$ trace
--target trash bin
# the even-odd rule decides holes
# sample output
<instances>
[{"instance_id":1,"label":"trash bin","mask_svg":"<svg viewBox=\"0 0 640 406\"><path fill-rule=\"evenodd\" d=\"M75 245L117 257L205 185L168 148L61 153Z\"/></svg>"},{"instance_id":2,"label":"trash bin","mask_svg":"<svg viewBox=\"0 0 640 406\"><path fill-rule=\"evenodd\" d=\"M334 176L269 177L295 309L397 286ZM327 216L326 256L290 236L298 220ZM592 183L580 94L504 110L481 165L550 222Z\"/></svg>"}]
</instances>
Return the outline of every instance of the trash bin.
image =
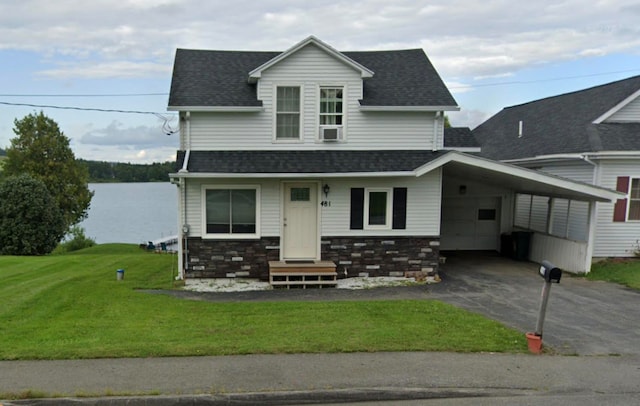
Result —
<instances>
[{"instance_id":1,"label":"trash bin","mask_svg":"<svg viewBox=\"0 0 640 406\"><path fill-rule=\"evenodd\" d=\"M501 234L500 252L501 256L513 259L514 257L514 244L512 235L508 233Z\"/></svg>"},{"instance_id":2,"label":"trash bin","mask_svg":"<svg viewBox=\"0 0 640 406\"><path fill-rule=\"evenodd\" d=\"M124 278L124 269L118 269L117 272L117 278L118 282L119 280L123 280Z\"/></svg>"},{"instance_id":3,"label":"trash bin","mask_svg":"<svg viewBox=\"0 0 640 406\"><path fill-rule=\"evenodd\" d=\"M531 239L532 232L526 231L514 231L512 233L513 245L514 249L513 255L513 259L520 261L526 261L529 259L529 255Z\"/></svg>"}]
</instances>

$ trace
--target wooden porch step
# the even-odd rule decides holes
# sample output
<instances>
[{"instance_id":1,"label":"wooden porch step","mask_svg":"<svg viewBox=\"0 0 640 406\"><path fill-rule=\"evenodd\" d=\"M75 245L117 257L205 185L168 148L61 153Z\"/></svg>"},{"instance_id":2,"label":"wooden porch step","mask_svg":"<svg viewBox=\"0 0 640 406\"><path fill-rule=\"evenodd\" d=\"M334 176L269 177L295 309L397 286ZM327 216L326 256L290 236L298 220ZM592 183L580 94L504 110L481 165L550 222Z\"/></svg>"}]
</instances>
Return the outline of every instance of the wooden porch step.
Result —
<instances>
[{"instance_id":1,"label":"wooden porch step","mask_svg":"<svg viewBox=\"0 0 640 406\"><path fill-rule=\"evenodd\" d=\"M320 288L325 287L334 287L337 283L337 275L335 262L327 261L292 262L276 261L269 261L269 280L271 285L275 287L282 287L287 289L296 288L306 289L308 287Z\"/></svg>"}]
</instances>

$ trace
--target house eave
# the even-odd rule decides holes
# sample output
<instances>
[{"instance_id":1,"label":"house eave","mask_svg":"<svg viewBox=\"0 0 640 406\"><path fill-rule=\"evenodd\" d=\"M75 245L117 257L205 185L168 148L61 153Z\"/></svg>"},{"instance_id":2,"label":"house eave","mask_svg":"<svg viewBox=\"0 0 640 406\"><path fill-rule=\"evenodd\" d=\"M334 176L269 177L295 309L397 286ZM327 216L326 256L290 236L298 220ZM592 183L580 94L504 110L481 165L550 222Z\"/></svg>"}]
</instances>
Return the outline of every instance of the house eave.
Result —
<instances>
[{"instance_id":1,"label":"house eave","mask_svg":"<svg viewBox=\"0 0 640 406\"><path fill-rule=\"evenodd\" d=\"M366 178L397 177L416 177L415 171L393 171L391 172L349 172L327 173L226 173L204 172L181 172L169 174L170 179L189 178L197 179L210 178L220 179L223 178L257 178L262 179L266 178L307 179L334 178L351 178L349 177Z\"/></svg>"},{"instance_id":2,"label":"house eave","mask_svg":"<svg viewBox=\"0 0 640 406\"><path fill-rule=\"evenodd\" d=\"M365 112L427 112L450 111L459 111L461 107L457 106L382 106L364 105L360 105L358 110Z\"/></svg>"},{"instance_id":3,"label":"house eave","mask_svg":"<svg viewBox=\"0 0 640 406\"><path fill-rule=\"evenodd\" d=\"M480 153L482 148L478 147L445 147L441 149L443 150L450 151L455 151L469 153Z\"/></svg>"},{"instance_id":4,"label":"house eave","mask_svg":"<svg viewBox=\"0 0 640 406\"><path fill-rule=\"evenodd\" d=\"M260 112L264 111L264 106L170 106L166 109L169 111L179 111L202 112L209 112L232 113L241 113Z\"/></svg>"}]
</instances>

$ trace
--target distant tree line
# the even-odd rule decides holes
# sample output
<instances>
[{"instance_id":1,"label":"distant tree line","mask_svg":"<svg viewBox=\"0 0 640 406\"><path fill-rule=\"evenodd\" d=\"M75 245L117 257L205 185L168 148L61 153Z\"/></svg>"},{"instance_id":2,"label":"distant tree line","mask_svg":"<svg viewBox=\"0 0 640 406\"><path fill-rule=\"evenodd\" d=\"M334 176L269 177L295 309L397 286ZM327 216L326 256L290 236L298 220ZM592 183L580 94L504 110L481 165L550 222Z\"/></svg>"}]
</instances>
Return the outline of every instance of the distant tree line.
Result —
<instances>
[{"instance_id":1,"label":"distant tree line","mask_svg":"<svg viewBox=\"0 0 640 406\"><path fill-rule=\"evenodd\" d=\"M6 151L1 148L0 149L0 156L6 156Z\"/></svg>"},{"instance_id":2,"label":"distant tree line","mask_svg":"<svg viewBox=\"0 0 640 406\"><path fill-rule=\"evenodd\" d=\"M119 182L165 182L169 181L169 173L175 172L175 162L169 161L161 163L143 164L136 164L115 162L78 160L87 167L89 174L89 182L94 183Z\"/></svg>"}]
</instances>

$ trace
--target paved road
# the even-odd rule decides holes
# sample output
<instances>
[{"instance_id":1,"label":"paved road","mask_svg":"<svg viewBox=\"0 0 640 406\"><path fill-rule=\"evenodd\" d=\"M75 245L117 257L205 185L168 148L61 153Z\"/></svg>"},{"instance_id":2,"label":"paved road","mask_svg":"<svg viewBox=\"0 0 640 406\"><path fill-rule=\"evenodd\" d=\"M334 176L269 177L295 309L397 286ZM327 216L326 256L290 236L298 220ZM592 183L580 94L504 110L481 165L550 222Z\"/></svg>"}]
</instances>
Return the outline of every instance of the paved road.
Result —
<instances>
[{"instance_id":1,"label":"paved road","mask_svg":"<svg viewBox=\"0 0 640 406\"><path fill-rule=\"evenodd\" d=\"M497 354L413 353L378 353L261 355L210 357L44 361L0 361L0 393L31 390L51 394L76 395L124 394L161 394L169 397L155 397L155 401L166 399L168 405L177 395L191 400L191 404L300 404L311 401L338 402L456 398L466 397L581 396L592 398L599 396L626 394L637 399L640 394L640 356L602 357L574 357ZM63 404L59 398L53 404Z\"/></svg>"}]
</instances>

